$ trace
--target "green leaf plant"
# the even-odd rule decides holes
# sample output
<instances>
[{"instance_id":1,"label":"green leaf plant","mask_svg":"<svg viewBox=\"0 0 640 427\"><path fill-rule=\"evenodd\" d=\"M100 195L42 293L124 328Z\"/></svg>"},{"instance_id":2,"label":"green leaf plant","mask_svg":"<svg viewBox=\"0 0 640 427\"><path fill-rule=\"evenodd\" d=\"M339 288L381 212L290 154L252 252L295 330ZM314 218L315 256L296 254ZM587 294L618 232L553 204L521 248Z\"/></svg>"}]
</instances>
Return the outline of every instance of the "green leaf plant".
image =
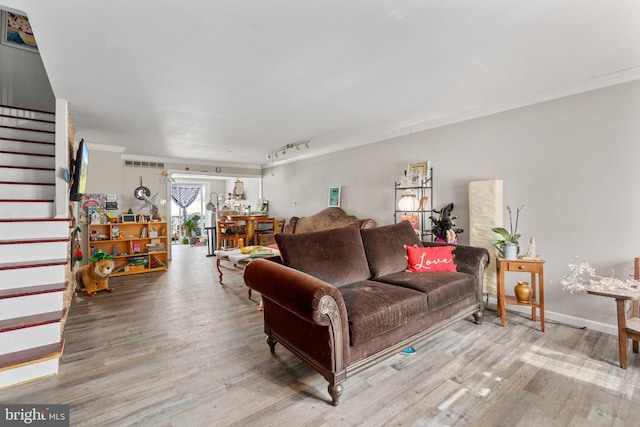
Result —
<instances>
[{"instance_id":1,"label":"green leaf plant","mask_svg":"<svg viewBox=\"0 0 640 427\"><path fill-rule=\"evenodd\" d=\"M515 228L513 222L513 213L511 207L507 206L506 208L509 213L509 217L510 229L508 230L502 227L495 227L491 229L494 233L501 235L502 239L493 241L492 245L496 248L500 256L504 257L504 247L507 245L515 245L517 248L517 255L520 252L519 239L522 235L517 233L520 210L525 206L518 207L516 211Z\"/></svg>"}]
</instances>

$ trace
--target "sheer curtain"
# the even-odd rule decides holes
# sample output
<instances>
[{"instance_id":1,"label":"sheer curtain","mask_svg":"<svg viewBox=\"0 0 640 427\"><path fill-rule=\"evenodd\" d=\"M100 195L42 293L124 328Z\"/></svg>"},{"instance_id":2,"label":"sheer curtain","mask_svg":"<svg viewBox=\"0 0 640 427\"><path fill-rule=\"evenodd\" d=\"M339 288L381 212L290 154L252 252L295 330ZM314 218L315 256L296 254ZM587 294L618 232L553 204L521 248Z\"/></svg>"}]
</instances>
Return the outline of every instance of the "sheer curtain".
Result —
<instances>
[{"instance_id":1,"label":"sheer curtain","mask_svg":"<svg viewBox=\"0 0 640 427\"><path fill-rule=\"evenodd\" d=\"M187 213L186 208L192 204L198 196L201 189L201 185L193 184L173 184L171 188L171 195L173 200L180 206L181 210L181 216L184 222L187 217Z\"/></svg>"}]
</instances>

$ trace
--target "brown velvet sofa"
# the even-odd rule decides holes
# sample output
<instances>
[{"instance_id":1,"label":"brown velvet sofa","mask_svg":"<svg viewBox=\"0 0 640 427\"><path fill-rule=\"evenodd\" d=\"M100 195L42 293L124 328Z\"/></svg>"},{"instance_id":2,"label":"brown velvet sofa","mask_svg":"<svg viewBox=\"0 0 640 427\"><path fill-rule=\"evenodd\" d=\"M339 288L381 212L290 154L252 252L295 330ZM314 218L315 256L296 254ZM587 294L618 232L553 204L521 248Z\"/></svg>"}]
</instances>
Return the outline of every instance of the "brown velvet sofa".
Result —
<instances>
[{"instance_id":1,"label":"brown velvet sofa","mask_svg":"<svg viewBox=\"0 0 640 427\"><path fill-rule=\"evenodd\" d=\"M295 216L290 218L284 229L284 234L306 233L316 231L345 227L351 224L357 224L359 228L373 228L378 224L372 219L359 219L355 216L349 215L339 207L329 207L313 215L306 217L299 217ZM267 246L276 243L274 234L263 234L261 238L261 244Z\"/></svg>"},{"instance_id":2,"label":"brown velvet sofa","mask_svg":"<svg viewBox=\"0 0 640 427\"><path fill-rule=\"evenodd\" d=\"M244 280L248 287L261 293L264 306L264 327L270 349L274 353L276 343L280 343L324 376L329 383L328 389L333 405L338 405L344 382L347 378L393 355L457 321L472 315L481 324L484 310L482 284L483 273L489 262L489 252L485 249L459 245L453 251L457 272L407 272L406 245L430 246L438 243L420 242L408 221L393 225L362 230L354 226L308 233L276 235L281 256L251 261L244 270Z\"/></svg>"}]
</instances>

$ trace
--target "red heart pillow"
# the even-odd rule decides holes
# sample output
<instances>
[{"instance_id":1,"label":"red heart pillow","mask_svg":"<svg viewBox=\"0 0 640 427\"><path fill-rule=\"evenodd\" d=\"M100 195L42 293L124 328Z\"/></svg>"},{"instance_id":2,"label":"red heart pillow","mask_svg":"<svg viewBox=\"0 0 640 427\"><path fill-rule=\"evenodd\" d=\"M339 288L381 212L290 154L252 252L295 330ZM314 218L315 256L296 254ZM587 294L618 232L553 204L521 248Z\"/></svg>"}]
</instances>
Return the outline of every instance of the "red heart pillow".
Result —
<instances>
[{"instance_id":1,"label":"red heart pillow","mask_svg":"<svg viewBox=\"0 0 640 427\"><path fill-rule=\"evenodd\" d=\"M456 266L454 262L454 256L452 253L455 247L450 246L420 247L412 246L405 246L407 251L408 267L407 272L456 272Z\"/></svg>"}]
</instances>

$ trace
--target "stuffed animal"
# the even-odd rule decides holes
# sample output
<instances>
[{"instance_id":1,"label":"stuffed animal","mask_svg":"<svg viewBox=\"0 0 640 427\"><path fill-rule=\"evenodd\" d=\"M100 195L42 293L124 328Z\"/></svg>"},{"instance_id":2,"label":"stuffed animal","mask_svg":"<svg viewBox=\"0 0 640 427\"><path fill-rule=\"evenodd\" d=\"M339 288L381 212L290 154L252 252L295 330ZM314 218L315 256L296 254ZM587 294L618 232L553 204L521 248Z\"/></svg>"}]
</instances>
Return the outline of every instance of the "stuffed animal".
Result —
<instances>
[{"instance_id":1,"label":"stuffed animal","mask_svg":"<svg viewBox=\"0 0 640 427\"><path fill-rule=\"evenodd\" d=\"M450 203L439 211L434 209L432 212L441 214L438 219L433 216L429 217L432 221L433 225L432 229L433 233L436 237L435 241L443 243L453 244L457 243L457 234L462 233L463 229L453 229L456 226L453 220L458 218L450 215L454 207L453 203Z\"/></svg>"},{"instance_id":2,"label":"stuffed animal","mask_svg":"<svg viewBox=\"0 0 640 427\"><path fill-rule=\"evenodd\" d=\"M83 284L85 289L83 293L88 296L92 296L103 289L111 293L114 289L108 287L108 279L114 269L115 264L112 258L108 255L104 253L95 254L90 260L88 264L78 269L76 273L76 281L78 285Z\"/></svg>"}]
</instances>

